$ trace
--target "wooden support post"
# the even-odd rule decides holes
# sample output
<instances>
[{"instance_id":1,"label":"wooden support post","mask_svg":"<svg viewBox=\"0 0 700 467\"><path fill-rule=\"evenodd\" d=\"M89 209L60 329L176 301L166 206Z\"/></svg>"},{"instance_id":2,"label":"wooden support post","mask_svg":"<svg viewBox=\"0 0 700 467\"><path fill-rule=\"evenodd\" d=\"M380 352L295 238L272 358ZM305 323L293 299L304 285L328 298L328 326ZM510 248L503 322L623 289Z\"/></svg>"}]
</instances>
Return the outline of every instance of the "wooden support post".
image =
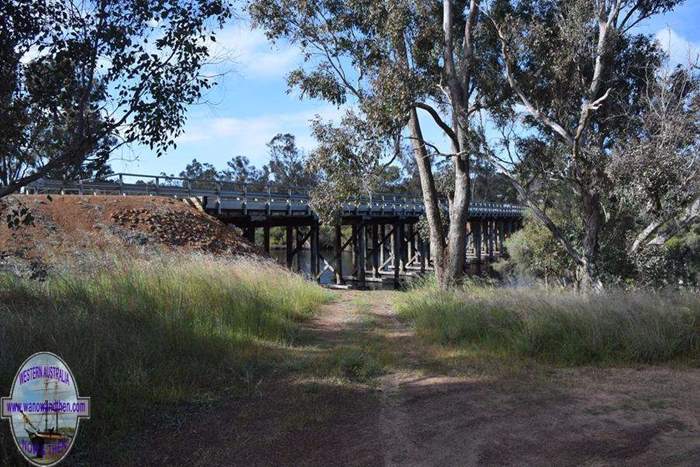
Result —
<instances>
[{"instance_id":1,"label":"wooden support post","mask_svg":"<svg viewBox=\"0 0 700 467\"><path fill-rule=\"evenodd\" d=\"M468 222L466 223L465 224L465 246L463 271L467 272L469 267L468 255L470 238L471 238L471 230L470 223Z\"/></svg>"},{"instance_id":2,"label":"wooden support post","mask_svg":"<svg viewBox=\"0 0 700 467\"><path fill-rule=\"evenodd\" d=\"M270 226L266 224L263 228L263 247L265 252L269 254L270 252Z\"/></svg>"},{"instance_id":3,"label":"wooden support post","mask_svg":"<svg viewBox=\"0 0 700 467\"><path fill-rule=\"evenodd\" d=\"M288 225L286 228L286 263L288 269L292 269L293 260L294 244L294 230L293 226Z\"/></svg>"},{"instance_id":4,"label":"wooden support post","mask_svg":"<svg viewBox=\"0 0 700 467\"><path fill-rule=\"evenodd\" d=\"M501 257L503 257L504 253L504 244L505 238L504 225L506 221L502 220L498 221L497 220L498 226L498 242L499 246L498 250L500 258Z\"/></svg>"},{"instance_id":5,"label":"wooden support post","mask_svg":"<svg viewBox=\"0 0 700 467\"><path fill-rule=\"evenodd\" d=\"M366 227L364 223L360 223L357 228L357 251L356 255L357 259L357 275L356 277L359 282L361 287L365 287L366 263Z\"/></svg>"},{"instance_id":6,"label":"wooden support post","mask_svg":"<svg viewBox=\"0 0 700 467\"><path fill-rule=\"evenodd\" d=\"M335 227L335 238L334 247L336 259L335 264L335 276L336 284L340 285L344 284L344 279L342 273L342 227L339 223Z\"/></svg>"},{"instance_id":7,"label":"wooden support post","mask_svg":"<svg viewBox=\"0 0 700 467\"><path fill-rule=\"evenodd\" d=\"M253 226L249 226L246 230L246 239L254 245L255 245L255 236L256 228Z\"/></svg>"},{"instance_id":8,"label":"wooden support post","mask_svg":"<svg viewBox=\"0 0 700 467\"><path fill-rule=\"evenodd\" d=\"M358 263L357 258L358 229L356 224L351 224L351 253L352 267L353 275L357 276L357 267Z\"/></svg>"},{"instance_id":9,"label":"wooden support post","mask_svg":"<svg viewBox=\"0 0 700 467\"><path fill-rule=\"evenodd\" d=\"M476 220L473 224L474 229L473 232L473 241L475 252L475 259L477 264L480 264L482 259L482 224L481 220Z\"/></svg>"},{"instance_id":10,"label":"wooden support post","mask_svg":"<svg viewBox=\"0 0 700 467\"><path fill-rule=\"evenodd\" d=\"M319 273L319 225L318 221L314 220L311 225L310 246L310 272L313 279L316 280Z\"/></svg>"},{"instance_id":11,"label":"wooden support post","mask_svg":"<svg viewBox=\"0 0 700 467\"><path fill-rule=\"evenodd\" d=\"M302 244L304 236L303 232L300 226L295 227L296 237L295 246L297 261L297 272L302 272L302 250L303 246Z\"/></svg>"},{"instance_id":12,"label":"wooden support post","mask_svg":"<svg viewBox=\"0 0 700 467\"><path fill-rule=\"evenodd\" d=\"M386 236L386 228L384 224L380 225L380 237L382 241L379 252L379 259L380 265L383 265L385 261L385 250L386 244L385 246L384 240Z\"/></svg>"},{"instance_id":13,"label":"wooden support post","mask_svg":"<svg viewBox=\"0 0 700 467\"><path fill-rule=\"evenodd\" d=\"M429 267L431 266L431 256L432 252L431 248L432 246L428 237L426 240L425 238L425 250L426 266Z\"/></svg>"},{"instance_id":14,"label":"wooden support post","mask_svg":"<svg viewBox=\"0 0 700 467\"><path fill-rule=\"evenodd\" d=\"M491 261L494 259L494 222L491 218L487 221L488 229L488 260Z\"/></svg>"},{"instance_id":15,"label":"wooden support post","mask_svg":"<svg viewBox=\"0 0 700 467\"><path fill-rule=\"evenodd\" d=\"M378 224L373 224L371 227L371 238L372 243L371 247L372 251L372 262L373 278L380 278L379 269L380 265L379 252L379 239L378 237L379 233Z\"/></svg>"},{"instance_id":16,"label":"wooden support post","mask_svg":"<svg viewBox=\"0 0 700 467\"><path fill-rule=\"evenodd\" d=\"M406 256L406 265L412 261L415 255L415 249L416 251L415 245L414 228L414 224L406 224L407 235L406 248L407 249Z\"/></svg>"},{"instance_id":17,"label":"wooden support post","mask_svg":"<svg viewBox=\"0 0 700 467\"><path fill-rule=\"evenodd\" d=\"M418 246L420 258L420 271L421 273L425 272L426 262L426 243L420 234L418 237Z\"/></svg>"},{"instance_id":18,"label":"wooden support post","mask_svg":"<svg viewBox=\"0 0 700 467\"><path fill-rule=\"evenodd\" d=\"M393 262L394 284L397 289L399 286L399 280L401 257L401 248L400 246L402 242L401 233L401 223L397 221L394 225L392 238L393 256Z\"/></svg>"},{"instance_id":19,"label":"wooden support post","mask_svg":"<svg viewBox=\"0 0 700 467\"><path fill-rule=\"evenodd\" d=\"M399 235L400 239L399 246L400 250L401 266L401 272L406 272L406 268L408 260L408 251L406 243L406 223L402 221L399 225L400 225L400 229Z\"/></svg>"}]
</instances>

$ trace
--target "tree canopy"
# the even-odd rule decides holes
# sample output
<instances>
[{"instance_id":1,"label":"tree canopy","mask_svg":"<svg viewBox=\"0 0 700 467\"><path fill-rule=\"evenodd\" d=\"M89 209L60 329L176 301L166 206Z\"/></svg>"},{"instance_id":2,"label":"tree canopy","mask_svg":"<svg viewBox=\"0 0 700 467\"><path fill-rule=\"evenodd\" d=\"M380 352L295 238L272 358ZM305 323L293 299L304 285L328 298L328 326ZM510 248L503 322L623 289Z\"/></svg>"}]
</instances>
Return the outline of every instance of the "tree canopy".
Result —
<instances>
[{"instance_id":1,"label":"tree canopy","mask_svg":"<svg viewBox=\"0 0 700 467\"><path fill-rule=\"evenodd\" d=\"M88 160L94 163L121 146L136 143L148 146L160 155L175 144L175 137L182 132L187 105L197 101L214 82L203 73L209 54L206 40L214 40L214 33L231 15L231 5L225 0L147 0L136 2L128 0L98 0L82 2L66 2L54 0L8 1L0 3L0 182L0 198L47 174L80 169Z\"/></svg>"}]
</instances>

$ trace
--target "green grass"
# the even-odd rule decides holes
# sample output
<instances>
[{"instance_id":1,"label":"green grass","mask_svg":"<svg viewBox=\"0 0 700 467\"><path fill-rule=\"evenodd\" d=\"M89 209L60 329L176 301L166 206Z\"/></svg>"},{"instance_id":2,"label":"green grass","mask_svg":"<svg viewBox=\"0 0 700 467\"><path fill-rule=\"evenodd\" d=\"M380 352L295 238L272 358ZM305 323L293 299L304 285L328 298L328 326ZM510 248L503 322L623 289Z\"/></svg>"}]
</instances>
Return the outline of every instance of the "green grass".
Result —
<instances>
[{"instance_id":1,"label":"green grass","mask_svg":"<svg viewBox=\"0 0 700 467\"><path fill-rule=\"evenodd\" d=\"M299 322L311 316L331 296L318 286L269 262L246 259L226 261L200 257L172 257L147 262L116 260L100 272L87 274L73 271L50 277L46 282L25 281L9 275L0 276L0 393L7 396L14 375L22 361L32 353L44 350L55 352L64 358L74 373L81 393L92 397L93 419L84 424L87 440L102 440L157 414L159 406L206 401L223 393L240 394L260 380L261 375L277 365L299 334Z\"/></svg>"},{"instance_id":2,"label":"green grass","mask_svg":"<svg viewBox=\"0 0 700 467\"><path fill-rule=\"evenodd\" d=\"M691 363L700 360L700 296L687 292L656 293L640 291L608 291L604 293L586 294L560 289L501 288L471 285L454 291L442 292L429 283L409 291L401 296L397 305L400 316L414 325L418 334L428 341L447 345L478 348L502 354L536 359L551 363L568 365L601 364L657 363L673 360L685 360Z\"/></svg>"}]
</instances>

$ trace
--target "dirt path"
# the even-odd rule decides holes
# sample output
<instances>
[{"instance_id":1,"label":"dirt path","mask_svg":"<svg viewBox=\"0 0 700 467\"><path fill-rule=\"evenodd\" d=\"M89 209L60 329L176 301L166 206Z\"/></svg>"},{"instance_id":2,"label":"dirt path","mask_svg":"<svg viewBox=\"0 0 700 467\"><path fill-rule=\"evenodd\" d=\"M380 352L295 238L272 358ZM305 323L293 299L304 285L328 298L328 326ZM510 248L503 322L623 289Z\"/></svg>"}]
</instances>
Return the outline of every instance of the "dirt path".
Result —
<instances>
[{"instance_id":1,"label":"dirt path","mask_svg":"<svg viewBox=\"0 0 700 467\"><path fill-rule=\"evenodd\" d=\"M593 368L569 369L508 367L476 355L453 355L422 343L393 313L389 292L344 292L335 303L327 306L315 324L315 330L334 345L372 341L388 362L384 375L378 378L380 392L379 429L381 436L381 460L384 465L700 465L700 372L656 367L597 369Z\"/></svg>"},{"instance_id":2,"label":"dirt path","mask_svg":"<svg viewBox=\"0 0 700 467\"><path fill-rule=\"evenodd\" d=\"M563 369L508 359L479 350L447 349L423 343L407 326L398 320L392 308L393 292L343 291L313 320L306 324L301 342L284 350L284 359L260 377L244 375L249 389L215 402L176 409L170 422L144 428L144 436L126 440L118 457L98 457L102 465L107 458L115 465L318 465L468 465L630 465L700 465L700 370L655 367ZM89 458L82 465L96 464Z\"/></svg>"}]
</instances>

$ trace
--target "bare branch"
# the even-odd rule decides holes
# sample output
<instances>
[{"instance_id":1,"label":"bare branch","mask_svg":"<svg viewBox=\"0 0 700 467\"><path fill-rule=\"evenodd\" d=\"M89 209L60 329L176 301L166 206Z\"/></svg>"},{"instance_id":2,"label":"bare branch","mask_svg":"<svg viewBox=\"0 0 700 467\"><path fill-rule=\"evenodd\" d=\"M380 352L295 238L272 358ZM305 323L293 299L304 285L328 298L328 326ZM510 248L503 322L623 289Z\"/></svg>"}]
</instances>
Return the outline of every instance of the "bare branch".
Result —
<instances>
[{"instance_id":1,"label":"bare branch","mask_svg":"<svg viewBox=\"0 0 700 467\"><path fill-rule=\"evenodd\" d=\"M431 116L435 122L447 135L452 141L454 145L458 146L458 141L457 136L454 132L452 128L444 122L436 110L431 106L425 103L415 102L413 105L417 108L427 111Z\"/></svg>"}]
</instances>

